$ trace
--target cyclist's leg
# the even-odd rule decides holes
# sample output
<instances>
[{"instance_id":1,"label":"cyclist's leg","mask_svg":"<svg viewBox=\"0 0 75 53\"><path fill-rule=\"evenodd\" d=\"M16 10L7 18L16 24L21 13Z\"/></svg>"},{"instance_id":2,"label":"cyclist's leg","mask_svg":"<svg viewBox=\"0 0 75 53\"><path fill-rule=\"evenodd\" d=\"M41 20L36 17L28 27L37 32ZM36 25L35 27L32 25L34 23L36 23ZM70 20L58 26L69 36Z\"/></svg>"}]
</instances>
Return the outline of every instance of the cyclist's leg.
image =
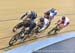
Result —
<instances>
[{"instance_id":1,"label":"cyclist's leg","mask_svg":"<svg viewBox=\"0 0 75 53\"><path fill-rule=\"evenodd\" d=\"M55 28L51 29L48 33L49 35L54 29Z\"/></svg>"},{"instance_id":2,"label":"cyclist's leg","mask_svg":"<svg viewBox=\"0 0 75 53\"><path fill-rule=\"evenodd\" d=\"M57 27L54 29L54 34L57 34L57 31L59 31L59 26L55 26Z\"/></svg>"},{"instance_id":3,"label":"cyclist's leg","mask_svg":"<svg viewBox=\"0 0 75 53\"><path fill-rule=\"evenodd\" d=\"M48 33L49 34L55 30L56 29L56 25L55 27L51 29Z\"/></svg>"},{"instance_id":4,"label":"cyclist's leg","mask_svg":"<svg viewBox=\"0 0 75 53\"><path fill-rule=\"evenodd\" d=\"M41 30L39 33L39 30L43 27L43 23L42 22L38 24L37 25L35 29L35 35L39 35L40 32L42 32Z\"/></svg>"},{"instance_id":5,"label":"cyclist's leg","mask_svg":"<svg viewBox=\"0 0 75 53\"><path fill-rule=\"evenodd\" d=\"M58 26L56 25L55 27L48 32L48 34L51 34L52 32L56 33L58 30Z\"/></svg>"},{"instance_id":6,"label":"cyclist's leg","mask_svg":"<svg viewBox=\"0 0 75 53\"><path fill-rule=\"evenodd\" d=\"M64 24L61 24L57 26L55 30L55 35L57 32L58 31L59 31L64 28Z\"/></svg>"},{"instance_id":7,"label":"cyclist's leg","mask_svg":"<svg viewBox=\"0 0 75 53\"><path fill-rule=\"evenodd\" d=\"M23 27L19 33L22 40L24 37L26 33L27 35L26 31L26 28L29 27L29 23L27 21L25 22L24 22L22 26L23 26Z\"/></svg>"},{"instance_id":8,"label":"cyclist's leg","mask_svg":"<svg viewBox=\"0 0 75 53\"><path fill-rule=\"evenodd\" d=\"M30 37L32 30L35 28L36 24L35 23L29 26L29 30L26 30L26 32L24 32L24 36L22 40L23 43L24 41L25 40Z\"/></svg>"},{"instance_id":9,"label":"cyclist's leg","mask_svg":"<svg viewBox=\"0 0 75 53\"><path fill-rule=\"evenodd\" d=\"M18 24L13 28L13 32L14 32L18 29L22 27L24 24L23 22L22 22Z\"/></svg>"},{"instance_id":10,"label":"cyclist's leg","mask_svg":"<svg viewBox=\"0 0 75 53\"><path fill-rule=\"evenodd\" d=\"M30 34L35 27L36 27L36 23L32 23L34 24L30 24L28 32Z\"/></svg>"}]
</instances>

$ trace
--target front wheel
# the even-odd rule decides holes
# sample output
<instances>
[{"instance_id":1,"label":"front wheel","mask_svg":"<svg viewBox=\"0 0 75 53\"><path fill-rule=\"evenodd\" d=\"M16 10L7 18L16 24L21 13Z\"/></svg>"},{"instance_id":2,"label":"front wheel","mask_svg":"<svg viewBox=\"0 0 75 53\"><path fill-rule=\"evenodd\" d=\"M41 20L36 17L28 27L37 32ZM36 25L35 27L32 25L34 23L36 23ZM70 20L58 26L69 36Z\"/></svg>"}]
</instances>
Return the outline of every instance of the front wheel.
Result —
<instances>
[{"instance_id":1,"label":"front wheel","mask_svg":"<svg viewBox=\"0 0 75 53\"><path fill-rule=\"evenodd\" d=\"M12 46L17 40L15 36L13 36L9 42L9 46Z\"/></svg>"},{"instance_id":2,"label":"front wheel","mask_svg":"<svg viewBox=\"0 0 75 53\"><path fill-rule=\"evenodd\" d=\"M16 43L19 38L19 33L18 33L12 37L9 42L9 46L11 46L15 43Z\"/></svg>"}]
</instances>

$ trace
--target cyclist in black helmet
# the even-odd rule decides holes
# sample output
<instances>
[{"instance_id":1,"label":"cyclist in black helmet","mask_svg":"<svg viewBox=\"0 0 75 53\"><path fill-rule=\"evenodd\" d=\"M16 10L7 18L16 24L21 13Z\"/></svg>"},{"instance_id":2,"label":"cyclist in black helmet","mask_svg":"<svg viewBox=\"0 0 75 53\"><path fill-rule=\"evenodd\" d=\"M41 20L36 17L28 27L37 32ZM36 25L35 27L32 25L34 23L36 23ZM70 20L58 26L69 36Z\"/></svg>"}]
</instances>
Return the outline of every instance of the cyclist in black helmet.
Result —
<instances>
[{"instance_id":1,"label":"cyclist in black helmet","mask_svg":"<svg viewBox=\"0 0 75 53\"><path fill-rule=\"evenodd\" d=\"M36 24L34 21L37 17L37 13L34 11L29 11L25 13L20 19L24 21L20 23L13 28L14 33L17 29L18 29L24 26L25 27L29 27L29 33L30 33ZM26 21L29 17L29 19L26 23Z\"/></svg>"}]
</instances>

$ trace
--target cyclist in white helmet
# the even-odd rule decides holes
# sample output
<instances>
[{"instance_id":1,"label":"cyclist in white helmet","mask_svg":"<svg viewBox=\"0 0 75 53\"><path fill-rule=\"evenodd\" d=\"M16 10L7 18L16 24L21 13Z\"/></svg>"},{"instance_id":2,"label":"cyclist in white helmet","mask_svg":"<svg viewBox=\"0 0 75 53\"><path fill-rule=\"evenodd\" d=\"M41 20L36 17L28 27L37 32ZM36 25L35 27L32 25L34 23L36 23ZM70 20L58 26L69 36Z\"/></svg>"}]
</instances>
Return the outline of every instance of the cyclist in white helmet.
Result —
<instances>
[{"instance_id":1,"label":"cyclist in white helmet","mask_svg":"<svg viewBox=\"0 0 75 53\"><path fill-rule=\"evenodd\" d=\"M68 17L63 16L61 17L60 18L57 22L56 24L55 22L56 26L47 33L49 34L54 31L54 34L57 34L57 31L59 31L64 28L68 26L70 23L70 21Z\"/></svg>"},{"instance_id":2,"label":"cyclist in white helmet","mask_svg":"<svg viewBox=\"0 0 75 53\"><path fill-rule=\"evenodd\" d=\"M36 32L36 36L41 32L45 30L49 27L50 23L48 19L46 18L40 18L39 22L38 23L39 28Z\"/></svg>"},{"instance_id":3,"label":"cyclist in white helmet","mask_svg":"<svg viewBox=\"0 0 75 53\"><path fill-rule=\"evenodd\" d=\"M57 21L56 25L57 23L58 27L59 25L61 29L68 26L70 22L69 18L64 16L60 17L61 18Z\"/></svg>"}]
</instances>

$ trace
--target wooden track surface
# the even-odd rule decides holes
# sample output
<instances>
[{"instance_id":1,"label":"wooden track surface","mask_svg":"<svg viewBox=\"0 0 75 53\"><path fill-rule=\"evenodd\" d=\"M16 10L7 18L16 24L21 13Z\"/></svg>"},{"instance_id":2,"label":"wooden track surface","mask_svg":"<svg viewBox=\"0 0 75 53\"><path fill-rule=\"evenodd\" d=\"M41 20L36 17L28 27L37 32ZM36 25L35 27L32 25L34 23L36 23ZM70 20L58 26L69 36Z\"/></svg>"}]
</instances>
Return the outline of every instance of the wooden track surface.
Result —
<instances>
[{"instance_id":1,"label":"wooden track surface","mask_svg":"<svg viewBox=\"0 0 75 53\"><path fill-rule=\"evenodd\" d=\"M39 16L43 16L43 12L45 12L47 10L52 8L52 7L57 9L58 13L58 15L64 15L70 18L70 24L67 28L63 29L60 33L70 31L74 31L75 29L75 0L0 0L0 44L0 48L7 47L8 45L8 43L10 39L15 33L12 32L12 28L18 23L20 22L19 18L20 18L22 14L25 14L23 13L29 10L33 10L37 12L38 14L38 19L37 17L36 21L41 17ZM41 36L45 36L48 31L54 26L54 22L55 24L56 22L59 18L60 17L62 16L56 16L54 20L52 22L51 26L47 29L45 33L41 33ZM34 41L28 41L27 43L23 43L24 46L24 44L28 44L33 42L37 40L32 40ZM22 44L18 44L18 45L11 47L14 48L15 48L19 46L22 46L22 45ZM2 49L4 50L0 50L0 53L6 50L9 50L7 49ZM5 21L1 22L3 20L7 20L9 21ZM15 20L10 20L11 19L17 19ZM46 37L42 38L43 39Z\"/></svg>"}]
</instances>

